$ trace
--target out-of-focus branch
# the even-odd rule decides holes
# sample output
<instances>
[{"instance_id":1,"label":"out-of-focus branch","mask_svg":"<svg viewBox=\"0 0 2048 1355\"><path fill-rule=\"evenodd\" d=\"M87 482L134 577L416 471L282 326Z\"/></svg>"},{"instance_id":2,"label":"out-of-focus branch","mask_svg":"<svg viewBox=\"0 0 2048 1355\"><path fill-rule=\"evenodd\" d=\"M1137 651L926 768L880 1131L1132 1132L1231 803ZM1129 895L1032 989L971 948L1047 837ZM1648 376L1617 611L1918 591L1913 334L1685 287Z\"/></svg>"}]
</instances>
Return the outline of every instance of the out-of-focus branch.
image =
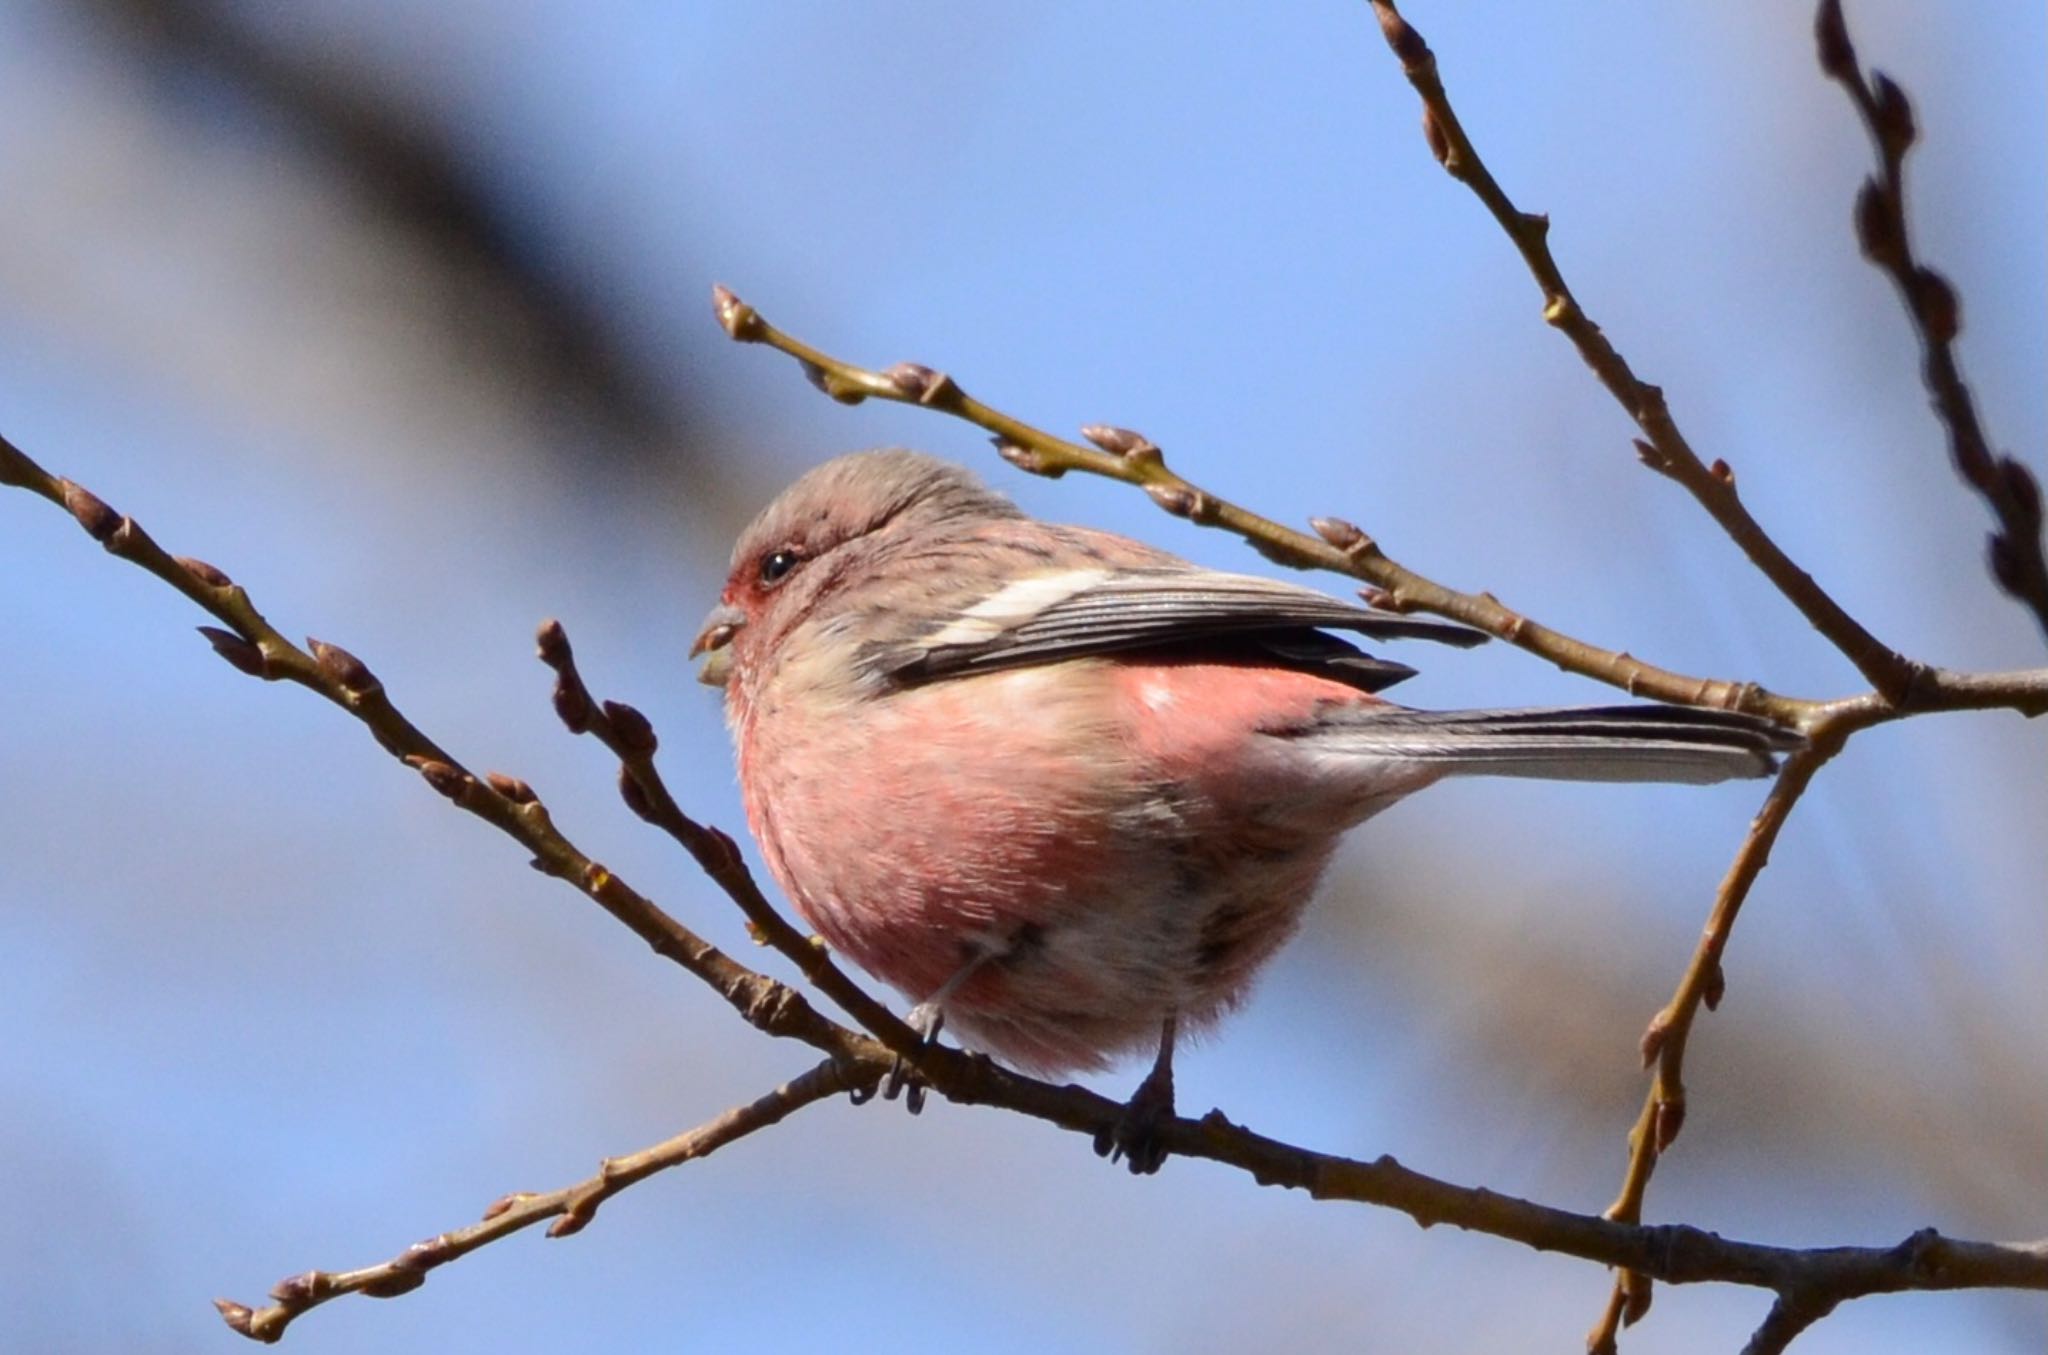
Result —
<instances>
[{"instance_id":1,"label":"out-of-focus branch","mask_svg":"<svg viewBox=\"0 0 2048 1355\"><path fill-rule=\"evenodd\" d=\"M208 632L223 658L250 675L295 681L343 706L441 793L526 845L545 873L568 879L657 949L714 988L751 1024L768 1034L798 1039L826 1053L830 1064L766 1098L784 1113L836 1089L870 1088L898 1058L896 1049L825 1018L793 990L730 960L581 853L555 830L528 785L499 773L479 782L394 709L366 665L336 647L313 642L311 655L288 644L219 569L167 554L136 524L73 482L53 477L0 437L0 483L25 487L61 505L107 549L162 579L234 629ZM2048 1244L1958 1243L1925 1231L1900 1248L1793 1249L1734 1241L1686 1226L1650 1227L1576 1213L1422 1175L1385 1156L1369 1163L1320 1153L1256 1134L1214 1111L1198 1120L1170 1117L1156 1130L1170 1153L1233 1165L1261 1183L1305 1190L1319 1200L1346 1200L1397 1209L1425 1225L1447 1223L1677 1283L1725 1281L1769 1288L1780 1294L1849 1296L1902 1289L2001 1287L2048 1289ZM1000 1106L1096 1139L1120 1122L1125 1107L1078 1086L1056 1086L1010 1072L979 1056L936 1046L911 1052L931 1087L954 1103ZM426 1270L532 1220L516 1198L469 1233L434 1239L359 1277L356 1292L404 1292ZM688 1153L674 1141L634 1157L635 1171L600 1173L599 1188L571 1187L560 1213L586 1220L596 1202ZM598 708L577 678L557 706L601 711L629 766L653 752L652 731L639 732L624 707ZM772 1122L759 1102L697 1132L696 1151ZM223 1318L253 1337L274 1340L286 1321L236 1303L222 1303ZM337 1280L287 1281L275 1303L301 1311ZM556 654L558 675L573 671L565 654ZM1852 700L1838 718L1863 718Z\"/></svg>"},{"instance_id":2,"label":"out-of-focus branch","mask_svg":"<svg viewBox=\"0 0 2048 1355\"><path fill-rule=\"evenodd\" d=\"M1909 697L1919 677L1918 665L1874 637L1781 549L1751 514L1738 493L1734 472L1723 459L1705 464L1676 425L1661 388L1638 378L1625 358L1584 310L1567 283L1547 243L1548 216L1519 210L1485 166L1452 108L1438 73L1435 54L1390 0L1370 0L1387 40L1424 105L1423 132L1430 149L1448 173L1472 190L1510 238L1544 296L1543 319L1567 337L1586 364L1644 434L1634 445L1644 464L1684 487L1807 620L1851 661L1876 690L1897 702Z\"/></svg>"},{"instance_id":3,"label":"out-of-focus branch","mask_svg":"<svg viewBox=\"0 0 2048 1355\"><path fill-rule=\"evenodd\" d=\"M653 1175L706 1156L743 1137L776 1124L795 1111L849 1088L872 1084L880 1075L873 1071L850 1080L846 1067L830 1058L794 1080L661 1143L624 1156L604 1159L595 1175L579 1183L542 1194L520 1192L505 1196L488 1207L479 1221L415 1244L384 1262L352 1270L334 1272L314 1270L292 1275L271 1288L269 1304L254 1308L223 1298L214 1303L227 1325L238 1334L266 1343L278 1341L294 1318L314 1307L350 1293L385 1299L409 1292L423 1285L430 1270L551 1217L557 1220L546 1232L551 1239L579 1232L611 1196Z\"/></svg>"},{"instance_id":4,"label":"out-of-focus branch","mask_svg":"<svg viewBox=\"0 0 2048 1355\"><path fill-rule=\"evenodd\" d=\"M1961 326L1961 306L1952 286L1938 271L1920 262L1914 250L1905 211L1904 160L1918 134L1905 91L1886 74L1874 70L1866 80L1847 30L1839 0L1820 0L1814 29L1822 72L1843 86L1870 134L1880 167L1858 193L1853 220L1863 256L1893 280L1921 344L1923 379L1947 438L1952 463L1959 476L1984 499L1999 524L1989 539L1989 566L1999 586L2031 611L2048 636L2048 561L2044 561L2042 496L2038 480L2020 460L1992 453L1953 346Z\"/></svg>"},{"instance_id":5,"label":"out-of-focus branch","mask_svg":"<svg viewBox=\"0 0 2048 1355\"><path fill-rule=\"evenodd\" d=\"M1370 584L1365 596L1379 606L1434 614L1467 623L1573 672L1645 697L1681 704L1751 711L1803 729L1825 718L1853 730L1924 712L2007 708L2030 716L2048 713L2048 669L1971 673L1916 665L1911 690L1896 698L1873 692L1830 702L1779 695L1752 683L1685 675L1564 635L1505 606L1491 593L1464 593L1435 582L1390 559L1371 536L1340 518L1318 517L1313 536L1288 528L1196 485L1169 469L1158 446L1131 431L1098 425L1083 430L1092 447L1061 438L967 394L951 376L911 362L875 371L834 357L771 324L753 307L721 285L713 291L714 311L730 338L775 349L796 359L811 382L837 401L852 404L870 398L931 408L992 432L1001 455L1022 469L1053 478L1075 470L1139 486L1169 514L1233 532L1277 564L1344 574Z\"/></svg>"}]
</instances>

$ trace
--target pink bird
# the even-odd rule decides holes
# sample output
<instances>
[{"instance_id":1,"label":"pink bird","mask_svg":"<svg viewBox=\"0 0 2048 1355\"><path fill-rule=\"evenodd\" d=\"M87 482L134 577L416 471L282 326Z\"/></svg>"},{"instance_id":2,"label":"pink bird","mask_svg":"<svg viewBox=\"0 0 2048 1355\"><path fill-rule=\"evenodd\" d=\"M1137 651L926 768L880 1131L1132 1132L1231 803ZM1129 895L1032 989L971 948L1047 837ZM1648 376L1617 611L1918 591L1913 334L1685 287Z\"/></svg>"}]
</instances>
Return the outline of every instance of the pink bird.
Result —
<instances>
[{"instance_id":1,"label":"pink bird","mask_svg":"<svg viewBox=\"0 0 2048 1355\"><path fill-rule=\"evenodd\" d=\"M1450 774L1700 783L1766 775L1798 736L1751 716L1662 705L1421 712L1376 695L1414 670L1369 655L1329 631L1472 646L1487 637L1463 626L1370 609L1297 585L1205 569L1120 535L1033 520L962 468L907 450L843 455L802 476L739 537L721 599L695 641L706 681L723 686L749 823L775 879L825 942L918 1003L912 1019L929 1040L943 1024L971 1046L1039 1075L1097 1068L1156 1041L1157 1058L1106 1150L1149 1172L1164 1158L1152 1128L1171 1110L1175 1034L1210 1024L1243 999L1257 971L1292 934L1343 832Z\"/></svg>"}]
</instances>

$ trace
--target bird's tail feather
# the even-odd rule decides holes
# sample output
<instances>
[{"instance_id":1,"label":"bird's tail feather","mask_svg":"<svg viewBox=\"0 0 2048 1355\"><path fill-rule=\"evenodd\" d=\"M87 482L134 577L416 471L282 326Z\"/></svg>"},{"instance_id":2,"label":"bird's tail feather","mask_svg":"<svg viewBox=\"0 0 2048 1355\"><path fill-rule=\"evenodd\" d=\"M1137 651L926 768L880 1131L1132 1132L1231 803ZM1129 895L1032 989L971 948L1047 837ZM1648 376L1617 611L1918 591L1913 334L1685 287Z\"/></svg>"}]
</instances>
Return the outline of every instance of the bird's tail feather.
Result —
<instances>
[{"instance_id":1,"label":"bird's tail feather","mask_svg":"<svg viewBox=\"0 0 2048 1355\"><path fill-rule=\"evenodd\" d=\"M1444 773L1574 780L1710 783L1732 778L1759 777L1776 770L1776 755L1797 749L1805 742L1799 734L1755 716L1669 705L1644 704L1623 706L1444 711L1351 707L1336 711L1300 734L1330 751L1440 765Z\"/></svg>"}]
</instances>

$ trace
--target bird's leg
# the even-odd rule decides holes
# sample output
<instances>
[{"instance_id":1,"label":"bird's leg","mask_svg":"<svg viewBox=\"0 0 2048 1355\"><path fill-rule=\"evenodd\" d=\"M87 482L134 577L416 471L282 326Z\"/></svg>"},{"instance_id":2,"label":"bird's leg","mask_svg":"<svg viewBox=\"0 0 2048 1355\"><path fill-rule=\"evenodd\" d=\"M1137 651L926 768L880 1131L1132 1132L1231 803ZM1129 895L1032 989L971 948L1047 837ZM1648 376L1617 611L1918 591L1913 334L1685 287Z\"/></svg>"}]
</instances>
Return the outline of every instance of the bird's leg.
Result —
<instances>
[{"instance_id":1,"label":"bird's leg","mask_svg":"<svg viewBox=\"0 0 2048 1355\"><path fill-rule=\"evenodd\" d=\"M918 1046L921 1051L934 1045L944 1025L944 1002L985 963L1000 952L986 948L977 948L961 967L927 998L915 1006L908 1015L907 1022L919 1036ZM894 1100L902 1094L907 1111L913 1114L921 1113L928 1088L908 1061L898 1055L880 1089L885 1100Z\"/></svg>"},{"instance_id":2,"label":"bird's leg","mask_svg":"<svg viewBox=\"0 0 2048 1355\"><path fill-rule=\"evenodd\" d=\"M1113 1162L1122 1159L1134 1175L1155 1173L1169 1154L1159 1131L1163 1123L1175 1115L1172 1061L1177 1031L1177 1014L1169 1014L1163 1022L1159 1049L1153 1066L1126 1104L1115 1126L1095 1137L1095 1151Z\"/></svg>"}]
</instances>

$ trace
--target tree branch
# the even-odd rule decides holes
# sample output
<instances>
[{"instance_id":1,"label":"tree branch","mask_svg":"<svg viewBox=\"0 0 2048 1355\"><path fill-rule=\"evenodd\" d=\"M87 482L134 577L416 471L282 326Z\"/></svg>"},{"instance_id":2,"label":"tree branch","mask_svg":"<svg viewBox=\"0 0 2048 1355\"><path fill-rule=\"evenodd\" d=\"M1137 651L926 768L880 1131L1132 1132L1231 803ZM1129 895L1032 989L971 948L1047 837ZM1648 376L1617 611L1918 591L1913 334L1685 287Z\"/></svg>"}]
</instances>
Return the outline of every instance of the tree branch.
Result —
<instances>
[{"instance_id":1,"label":"tree branch","mask_svg":"<svg viewBox=\"0 0 2048 1355\"><path fill-rule=\"evenodd\" d=\"M1961 325L1961 307L1953 288L1938 271L1920 262L1914 250L1905 211L1904 160L1918 134L1905 91L1886 74L1874 71L1866 81L1847 30L1839 0L1820 0L1814 30L1822 72L1843 86L1871 137L1880 168L1860 189L1853 216L1862 255L1893 280L1921 345L1922 377L1948 441L1952 465L1962 480L1983 498L1998 523L1989 540L1989 568L1999 587L2029 609L2048 637L2048 561L2044 561L2042 493L2036 478L2019 459L1993 454L1953 347Z\"/></svg>"},{"instance_id":2,"label":"tree branch","mask_svg":"<svg viewBox=\"0 0 2048 1355\"><path fill-rule=\"evenodd\" d=\"M1661 388L1638 378L1625 358L1587 314L1568 285L1548 245L1549 217L1517 208L1482 161L1454 111L1438 73L1435 54L1390 0L1370 0L1388 43L1424 104L1423 132L1430 149L1445 169L1478 197L1515 246L1543 295L1543 319L1566 336L1582 359L1644 435L1634 445L1644 464L1685 488L1748 557L1821 634L1846 656L1879 692L1896 701L1906 699L1918 679L1917 665L1870 634L1778 546L1742 503L1728 462L1703 463L1675 422Z\"/></svg>"},{"instance_id":3,"label":"tree branch","mask_svg":"<svg viewBox=\"0 0 2048 1355\"><path fill-rule=\"evenodd\" d=\"M794 1080L683 1133L632 1154L603 1160L595 1176L545 1194L519 1192L505 1196L488 1207L479 1221L417 1243L382 1263L342 1272L311 1270L288 1277L270 1290L271 1304L254 1308L224 1298L214 1304L232 1331L260 1342L274 1343L300 1313L348 1293L389 1299L421 1287L431 1270L549 1218L558 1220L546 1231L551 1239L575 1234L591 1221L600 1205L617 1193L653 1175L707 1156L742 1137L777 1124L795 1111L849 1088L872 1084L880 1074L871 1070L850 1081L845 1066L830 1058Z\"/></svg>"}]
</instances>

